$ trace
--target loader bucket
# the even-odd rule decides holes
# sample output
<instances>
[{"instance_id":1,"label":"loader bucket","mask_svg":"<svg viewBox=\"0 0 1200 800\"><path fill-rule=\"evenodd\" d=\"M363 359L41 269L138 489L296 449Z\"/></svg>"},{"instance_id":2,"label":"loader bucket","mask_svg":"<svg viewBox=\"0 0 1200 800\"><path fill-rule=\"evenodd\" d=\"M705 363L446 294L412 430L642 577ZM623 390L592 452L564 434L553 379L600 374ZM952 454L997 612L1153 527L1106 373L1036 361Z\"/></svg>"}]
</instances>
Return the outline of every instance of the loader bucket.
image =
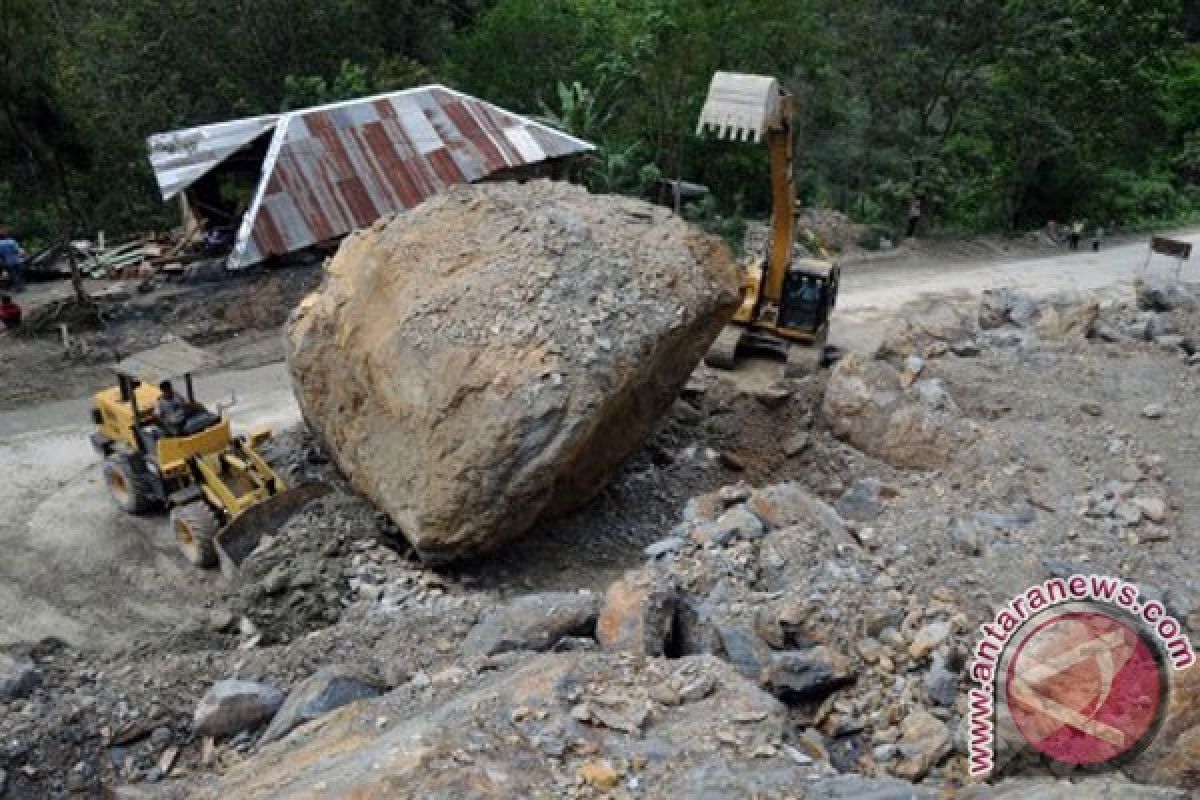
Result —
<instances>
[{"instance_id":1,"label":"loader bucket","mask_svg":"<svg viewBox=\"0 0 1200 800\"><path fill-rule=\"evenodd\" d=\"M218 532L215 537L215 545L222 573L228 580L233 580L238 576L241 564L257 547L263 535L278 528L294 514L311 501L327 494L331 489L330 485L320 482L313 482L300 485L276 495L246 510Z\"/></svg>"},{"instance_id":2,"label":"loader bucket","mask_svg":"<svg viewBox=\"0 0 1200 800\"><path fill-rule=\"evenodd\" d=\"M739 73L717 72L713 77L705 104L702 110L697 130L698 135L710 129L721 139L759 142L768 130L781 124L784 114L782 90L777 80L772 77Z\"/></svg>"}]
</instances>

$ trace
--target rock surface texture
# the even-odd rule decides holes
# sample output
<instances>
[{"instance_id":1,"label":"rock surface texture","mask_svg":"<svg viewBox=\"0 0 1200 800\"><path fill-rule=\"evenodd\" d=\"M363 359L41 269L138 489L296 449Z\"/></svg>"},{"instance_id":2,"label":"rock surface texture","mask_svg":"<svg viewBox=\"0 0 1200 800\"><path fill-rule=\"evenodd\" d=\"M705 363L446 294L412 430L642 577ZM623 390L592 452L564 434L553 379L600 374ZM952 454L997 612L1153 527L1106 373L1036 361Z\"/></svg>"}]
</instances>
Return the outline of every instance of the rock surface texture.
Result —
<instances>
[{"instance_id":1,"label":"rock surface texture","mask_svg":"<svg viewBox=\"0 0 1200 800\"><path fill-rule=\"evenodd\" d=\"M329 266L324 286L301 304L285 331L289 366L303 414L354 487L387 512L426 562L438 563L489 550L529 530L539 518L571 510L595 495L617 465L637 447L675 397L731 314L737 299L737 269L728 247L663 209L626 198L595 196L571 185L540 181L524 185L496 184L458 189L347 240Z\"/></svg>"}]
</instances>

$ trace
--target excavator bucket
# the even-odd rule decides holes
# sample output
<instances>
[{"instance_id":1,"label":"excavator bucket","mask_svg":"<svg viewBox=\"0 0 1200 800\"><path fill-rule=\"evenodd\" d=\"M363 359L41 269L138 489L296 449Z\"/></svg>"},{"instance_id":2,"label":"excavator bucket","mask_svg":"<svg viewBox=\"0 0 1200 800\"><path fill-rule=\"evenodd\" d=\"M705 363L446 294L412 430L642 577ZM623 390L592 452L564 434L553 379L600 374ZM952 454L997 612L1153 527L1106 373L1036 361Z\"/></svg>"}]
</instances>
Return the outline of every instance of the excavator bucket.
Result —
<instances>
[{"instance_id":1,"label":"excavator bucket","mask_svg":"<svg viewBox=\"0 0 1200 800\"><path fill-rule=\"evenodd\" d=\"M238 576L241 564L258 546L264 534L275 530L308 503L327 494L332 488L321 481L298 485L244 511L218 532L215 537L215 545L222 573L228 580L233 580Z\"/></svg>"},{"instance_id":2,"label":"excavator bucket","mask_svg":"<svg viewBox=\"0 0 1200 800\"><path fill-rule=\"evenodd\" d=\"M722 140L761 142L768 130L782 124L784 113L784 94L778 81L772 77L739 73L717 72L712 80L707 98L701 114L696 134L702 134L709 128Z\"/></svg>"}]
</instances>

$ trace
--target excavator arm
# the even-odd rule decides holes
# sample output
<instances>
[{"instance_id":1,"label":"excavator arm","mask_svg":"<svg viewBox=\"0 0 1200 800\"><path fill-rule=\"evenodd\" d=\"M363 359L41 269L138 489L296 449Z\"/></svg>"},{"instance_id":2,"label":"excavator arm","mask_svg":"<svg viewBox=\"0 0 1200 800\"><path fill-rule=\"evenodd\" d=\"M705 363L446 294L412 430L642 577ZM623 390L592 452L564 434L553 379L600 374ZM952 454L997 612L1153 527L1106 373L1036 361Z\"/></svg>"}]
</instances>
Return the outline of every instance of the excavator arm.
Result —
<instances>
[{"instance_id":1,"label":"excavator arm","mask_svg":"<svg viewBox=\"0 0 1200 800\"><path fill-rule=\"evenodd\" d=\"M772 214L771 237L756 304L757 308L777 306L782 299L785 279L792 260L795 231L795 190L793 172L794 147L792 125L794 98L772 77L736 73L717 72L713 79L698 127L698 134L710 128L719 138L736 141L765 141L769 152L772 192Z\"/></svg>"}]
</instances>

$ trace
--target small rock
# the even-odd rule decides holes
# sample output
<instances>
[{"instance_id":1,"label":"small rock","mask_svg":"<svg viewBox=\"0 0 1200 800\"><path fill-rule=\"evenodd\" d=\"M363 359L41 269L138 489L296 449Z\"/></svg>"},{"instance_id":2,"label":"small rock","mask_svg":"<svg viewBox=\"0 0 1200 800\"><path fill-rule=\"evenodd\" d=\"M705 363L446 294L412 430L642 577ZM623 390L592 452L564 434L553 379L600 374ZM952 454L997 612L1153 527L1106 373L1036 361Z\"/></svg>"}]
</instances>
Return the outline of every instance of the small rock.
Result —
<instances>
[{"instance_id":1,"label":"small rock","mask_svg":"<svg viewBox=\"0 0 1200 800\"><path fill-rule=\"evenodd\" d=\"M375 680L347 667L325 667L293 688L265 731L261 740L265 743L280 739L296 728L350 703L378 696L384 688Z\"/></svg>"},{"instance_id":2,"label":"small rock","mask_svg":"<svg viewBox=\"0 0 1200 800\"><path fill-rule=\"evenodd\" d=\"M678 697L681 703L687 704L700 701L712 694L716 687L716 680L711 674L703 673L698 676L682 684L678 690Z\"/></svg>"},{"instance_id":3,"label":"small rock","mask_svg":"<svg viewBox=\"0 0 1200 800\"><path fill-rule=\"evenodd\" d=\"M686 541L681 537L677 536L673 536L654 543L644 548L643 553L650 558L655 558L672 553L675 553L682 549Z\"/></svg>"},{"instance_id":4,"label":"small rock","mask_svg":"<svg viewBox=\"0 0 1200 800\"><path fill-rule=\"evenodd\" d=\"M981 356L981 349L977 342L973 339L969 339L950 344L950 349L953 354L962 358L971 358Z\"/></svg>"},{"instance_id":5,"label":"small rock","mask_svg":"<svg viewBox=\"0 0 1200 800\"><path fill-rule=\"evenodd\" d=\"M235 626L237 622L237 617L232 613L223 609L213 609L208 612L207 619L208 628L214 632L223 633L231 631Z\"/></svg>"},{"instance_id":6,"label":"small rock","mask_svg":"<svg viewBox=\"0 0 1200 800\"><path fill-rule=\"evenodd\" d=\"M925 360L919 356L915 355L910 355L904 359L903 370L901 374L901 382L904 387L910 386L917 380L924 369L925 365Z\"/></svg>"},{"instance_id":7,"label":"small rock","mask_svg":"<svg viewBox=\"0 0 1200 800\"><path fill-rule=\"evenodd\" d=\"M804 650L771 653L767 684L784 700L805 702L823 699L836 690L854 680L854 674L846 659L824 645Z\"/></svg>"},{"instance_id":8,"label":"small rock","mask_svg":"<svg viewBox=\"0 0 1200 800\"><path fill-rule=\"evenodd\" d=\"M925 688L930 701L939 706L948 707L954 706L960 694L958 677L946 667L944 659L935 655L933 663L925 679Z\"/></svg>"},{"instance_id":9,"label":"small rock","mask_svg":"<svg viewBox=\"0 0 1200 800\"><path fill-rule=\"evenodd\" d=\"M726 659L747 679L757 683L762 680L764 670L770 661L771 653L765 642L748 626L736 624L718 624L717 629Z\"/></svg>"},{"instance_id":10,"label":"small rock","mask_svg":"<svg viewBox=\"0 0 1200 800\"><path fill-rule=\"evenodd\" d=\"M862 522L871 520L879 516L883 511L883 498L885 494L895 494L894 490L888 493L879 481L872 478L866 478L856 482L854 486L845 492L837 502L836 508L842 517Z\"/></svg>"},{"instance_id":11,"label":"small rock","mask_svg":"<svg viewBox=\"0 0 1200 800\"><path fill-rule=\"evenodd\" d=\"M579 771L580 778L589 785L602 790L612 790L618 785L620 779L618 774L608 761L600 760L593 760L582 766Z\"/></svg>"},{"instance_id":12,"label":"small rock","mask_svg":"<svg viewBox=\"0 0 1200 800\"><path fill-rule=\"evenodd\" d=\"M1154 420L1162 418L1165 414L1165 410L1163 406L1159 404L1150 404L1143 407L1141 414L1144 418Z\"/></svg>"},{"instance_id":13,"label":"small rock","mask_svg":"<svg viewBox=\"0 0 1200 800\"><path fill-rule=\"evenodd\" d=\"M290 583L290 575L286 568L279 564L271 570L265 578L261 581L260 586L263 592L268 595L276 595L288 590Z\"/></svg>"},{"instance_id":14,"label":"small rock","mask_svg":"<svg viewBox=\"0 0 1200 800\"><path fill-rule=\"evenodd\" d=\"M1167 506L1163 499L1156 497L1143 496L1134 498L1132 502L1148 520L1154 523L1160 524L1165 521L1167 514Z\"/></svg>"},{"instance_id":15,"label":"small rock","mask_svg":"<svg viewBox=\"0 0 1200 800\"><path fill-rule=\"evenodd\" d=\"M952 524L951 535L957 550L964 555L973 556L981 555L983 548L983 543L977 527L971 520L958 519Z\"/></svg>"},{"instance_id":16,"label":"small rock","mask_svg":"<svg viewBox=\"0 0 1200 800\"><path fill-rule=\"evenodd\" d=\"M811 441L811 437L809 433L805 432L800 432L791 436L784 441L783 448L784 455L789 458L793 458L801 454L810 447Z\"/></svg>"},{"instance_id":17,"label":"small rock","mask_svg":"<svg viewBox=\"0 0 1200 800\"><path fill-rule=\"evenodd\" d=\"M736 455L727 451L721 451L718 456L719 462L728 469L734 472L743 472L746 468L744 462Z\"/></svg>"},{"instance_id":18,"label":"small rock","mask_svg":"<svg viewBox=\"0 0 1200 800\"><path fill-rule=\"evenodd\" d=\"M786 386L776 384L766 388L754 392L755 399L764 406L769 409L774 409L780 407L792 397L794 391Z\"/></svg>"},{"instance_id":19,"label":"small rock","mask_svg":"<svg viewBox=\"0 0 1200 800\"><path fill-rule=\"evenodd\" d=\"M1080 410L1089 415L1095 417L1099 417L1103 415L1103 409L1100 404L1092 402L1085 402L1080 405Z\"/></svg>"},{"instance_id":20,"label":"small rock","mask_svg":"<svg viewBox=\"0 0 1200 800\"><path fill-rule=\"evenodd\" d=\"M40 680L40 676L32 660L28 658L11 656L0 653L0 700L9 700L25 696L32 691Z\"/></svg>"},{"instance_id":21,"label":"small rock","mask_svg":"<svg viewBox=\"0 0 1200 800\"><path fill-rule=\"evenodd\" d=\"M920 780L951 751L951 734L946 725L927 711L919 711L904 720L899 748L902 760L891 768L896 776L916 782Z\"/></svg>"},{"instance_id":22,"label":"small rock","mask_svg":"<svg viewBox=\"0 0 1200 800\"><path fill-rule=\"evenodd\" d=\"M908 648L909 655L916 660L923 660L934 650L941 646L949 637L954 629L953 623L949 621L942 621L929 624L920 630Z\"/></svg>"},{"instance_id":23,"label":"small rock","mask_svg":"<svg viewBox=\"0 0 1200 800\"><path fill-rule=\"evenodd\" d=\"M283 693L269 685L239 680L227 680L215 683L197 705L194 715L194 729L198 736L222 737L256 729L269 720L278 711L284 700Z\"/></svg>"},{"instance_id":24,"label":"small rock","mask_svg":"<svg viewBox=\"0 0 1200 800\"><path fill-rule=\"evenodd\" d=\"M1126 527L1135 527L1141 522L1143 514L1139 506L1133 502L1121 502L1116 507L1113 515L1118 522Z\"/></svg>"}]
</instances>

